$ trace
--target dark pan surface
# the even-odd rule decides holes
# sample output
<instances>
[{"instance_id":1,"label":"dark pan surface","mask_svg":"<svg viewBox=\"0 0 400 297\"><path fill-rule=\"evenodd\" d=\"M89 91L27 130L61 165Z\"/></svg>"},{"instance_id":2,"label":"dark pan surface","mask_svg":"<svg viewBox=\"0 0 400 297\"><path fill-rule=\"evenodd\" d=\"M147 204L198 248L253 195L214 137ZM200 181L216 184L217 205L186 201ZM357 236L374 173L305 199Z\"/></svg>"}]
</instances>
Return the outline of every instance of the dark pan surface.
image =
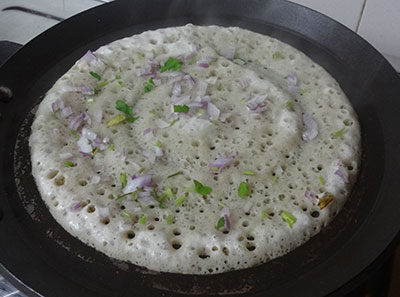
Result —
<instances>
[{"instance_id":1,"label":"dark pan surface","mask_svg":"<svg viewBox=\"0 0 400 297\"><path fill-rule=\"evenodd\" d=\"M27 287L45 296L132 296L229 295L245 293L249 296L322 296L330 294L340 296L350 289L349 283L376 259L381 257L400 229L400 223L397 178L400 162L400 119L400 82L394 70L380 54L354 33L328 18L306 8L284 1L173 0L114 2L93 9L63 22L41 35L25 46L0 68L0 84L8 87L15 93L11 103L0 103L3 118L0 126L0 263ZM111 259L73 238L56 223L41 200L31 175L28 139L34 114L33 109L56 80L65 72L89 49L95 49L114 40L150 29L187 24L210 24L238 26L275 37L294 46L307 54L334 76L353 104L361 122L363 142L363 161L359 178L348 202L330 225L304 245L285 256L254 268L210 276L195 276L153 272L136 266Z\"/></svg>"}]
</instances>

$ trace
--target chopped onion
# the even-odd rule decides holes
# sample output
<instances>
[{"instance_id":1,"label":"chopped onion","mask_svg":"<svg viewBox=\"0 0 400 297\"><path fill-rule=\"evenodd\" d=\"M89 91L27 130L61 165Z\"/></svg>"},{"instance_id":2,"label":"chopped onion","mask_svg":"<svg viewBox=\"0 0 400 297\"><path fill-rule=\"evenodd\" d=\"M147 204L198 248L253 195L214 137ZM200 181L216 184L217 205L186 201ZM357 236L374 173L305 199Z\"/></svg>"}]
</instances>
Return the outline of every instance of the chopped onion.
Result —
<instances>
[{"instance_id":1,"label":"chopped onion","mask_svg":"<svg viewBox=\"0 0 400 297\"><path fill-rule=\"evenodd\" d=\"M143 131L143 135L148 135L146 134L152 133L152 132L151 128L148 128Z\"/></svg>"},{"instance_id":2,"label":"chopped onion","mask_svg":"<svg viewBox=\"0 0 400 297\"><path fill-rule=\"evenodd\" d=\"M250 113L261 113L267 109L265 102L266 95L258 95L248 101L246 105Z\"/></svg>"},{"instance_id":3,"label":"chopped onion","mask_svg":"<svg viewBox=\"0 0 400 297\"><path fill-rule=\"evenodd\" d=\"M204 68L208 68L209 66L209 62L206 60L199 60L198 62L197 60L197 65L200 67Z\"/></svg>"},{"instance_id":4,"label":"chopped onion","mask_svg":"<svg viewBox=\"0 0 400 297\"><path fill-rule=\"evenodd\" d=\"M77 143L79 148L80 152L85 153L91 153L93 149L87 138L83 136L81 136L78 141Z\"/></svg>"},{"instance_id":5,"label":"chopped onion","mask_svg":"<svg viewBox=\"0 0 400 297\"><path fill-rule=\"evenodd\" d=\"M253 203L251 201L247 200L248 201L244 204L243 209L245 213L249 213L253 206Z\"/></svg>"},{"instance_id":6,"label":"chopped onion","mask_svg":"<svg viewBox=\"0 0 400 297\"><path fill-rule=\"evenodd\" d=\"M152 75L152 69L151 65L145 65L144 67L136 70L136 76L140 77L143 76L147 76Z\"/></svg>"},{"instance_id":7,"label":"chopped onion","mask_svg":"<svg viewBox=\"0 0 400 297\"><path fill-rule=\"evenodd\" d=\"M162 149L158 146L154 146L155 152L155 156L158 157L162 157L164 154Z\"/></svg>"},{"instance_id":8,"label":"chopped onion","mask_svg":"<svg viewBox=\"0 0 400 297\"><path fill-rule=\"evenodd\" d=\"M137 188L142 188L146 186L151 186L152 180L152 176L150 175L142 175L138 176L133 176L132 179L129 180L123 191L124 194L137 191Z\"/></svg>"},{"instance_id":9,"label":"chopped onion","mask_svg":"<svg viewBox=\"0 0 400 297\"><path fill-rule=\"evenodd\" d=\"M199 80L198 87L198 95L203 96L205 95L208 87L208 83L206 81L202 80L200 82Z\"/></svg>"},{"instance_id":10,"label":"chopped onion","mask_svg":"<svg viewBox=\"0 0 400 297\"><path fill-rule=\"evenodd\" d=\"M102 218L106 218L110 216L110 212L109 207L100 207L96 208L98 209L99 216Z\"/></svg>"},{"instance_id":11,"label":"chopped onion","mask_svg":"<svg viewBox=\"0 0 400 297\"><path fill-rule=\"evenodd\" d=\"M85 114L83 113L81 113L77 115L70 119L69 124L69 128L73 129L74 130L78 130L78 129L81 125L82 124L85 117Z\"/></svg>"},{"instance_id":12,"label":"chopped onion","mask_svg":"<svg viewBox=\"0 0 400 297\"><path fill-rule=\"evenodd\" d=\"M172 94L176 96L180 96L181 95L182 87L181 89L181 84L179 82L175 82L174 84L173 82Z\"/></svg>"},{"instance_id":13,"label":"chopped onion","mask_svg":"<svg viewBox=\"0 0 400 297\"><path fill-rule=\"evenodd\" d=\"M143 204L143 206L158 206L159 204L159 202L155 200L153 196L151 196L151 193L146 191L144 192L139 192L138 194L138 198L141 204Z\"/></svg>"},{"instance_id":14,"label":"chopped onion","mask_svg":"<svg viewBox=\"0 0 400 297\"><path fill-rule=\"evenodd\" d=\"M74 203L69 206L71 207L69 207L72 212L76 212L80 210L83 206L84 205L80 202L76 202L78 203Z\"/></svg>"},{"instance_id":15,"label":"chopped onion","mask_svg":"<svg viewBox=\"0 0 400 297\"><path fill-rule=\"evenodd\" d=\"M60 110L64 109L64 103L63 101L59 99L60 100L57 100L51 104L51 107L53 112L58 112L56 111Z\"/></svg>"},{"instance_id":16,"label":"chopped onion","mask_svg":"<svg viewBox=\"0 0 400 297\"><path fill-rule=\"evenodd\" d=\"M166 128L170 126L170 123L168 123L165 121L161 119L156 119L155 121L155 125L156 124L158 128L162 129Z\"/></svg>"},{"instance_id":17,"label":"chopped onion","mask_svg":"<svg viewBox=\"0 0 400 297\"><path fill-rule=\"evenodd\" d=\"M333 173L336 175L339 177L340 177L341 180L346 183L348 182L348 173L341 167L343 166L339 166L339 168Z\"/></svg>"},{"instance_id":18,"label":"chopped onion","mask_svg":"<svg viewBox=\"0 0 400 297\"><path fill-rule=\"evenodd\" d=\"M63 108L61 111L61 116L64 118L66 118L70 116L73 112L72 113L72 108L68 106L68 107Z\"/></svg>"},{"instance_id":19,"label":"chopped onion","mask_svg":"<svg viewBox=\"0 0 400 297\"><path fill-rule=\"evenodd\" d=\"M312 192L308 190L306 190L304 196L308 198L317 198L317 196Z\"/></svg>"},{"instance_id":20,"label":"chopped onion","mask_svg":"<svg viewBox=\"0 0 400 297\"><path fill-rule=\"evenodd\" d=\"M82 86L72 87L73 86L66 88L66 89L67 92L71 92L80 93L84 95L94 95L94 91L92 87L88 86Z\"/></svg>"},{"instance_id":21,"label":"chopped onion","mask_svg":"<svg viewBox=\"0 0 400 297\"><path fill-rule=\"evenodd\" d=\"M59 155L61 160L65 160L70 159L73 155L70 153L60 153Z\"/></svg>"},{"instance_id":22,"label":"chopped onion","mask_svg":"<svg viewBox=\"0 0 400 297\"><path fill-rule=\"evenodd\" d=\"M93 61L97 59L96 57L91 50L88 50L85 55L81 58L81 61L84 61L89 64Z\"/></svg>"},{"instance_id":23,"label":"chopped onion","mask_svg":"<svg viewBox=\"0 0 400 297\"><path fill-rule=\"evenodd\" d=\"M93 117L95 122L97 123L101 123L103 115L103 111L100 109L95 109L94 112Z\"/></svg>"},{"instance_id":24,"label":"chopped onion","mask_svg":"<svg viewBox=\"0 0 400 297\"><path fill-rule=\"evenodd\" d=\"M224 56L229 60L233 60L235 55L236 49L234 47L230 47L226 49L225 52Z\"/></svg>"},{"instance_id":25,"label":"chopped onion","mask_svg":"<svg viewBox=\"0 0 400 297\"><path fill-rule=\"evenodd\" d=\"M217 120L219 118L220 112L220 111L213 103L209 102L208 101L207 109L208 115L209 113L210 120Z\"/></svg>"},{"instance_id":26,"label":"chopped onion","mask_svg":"<svg viewBox=\"0 0 400 297\"><path fill-rule=\"evenodd\" d=\"M304 128L305 128L302 134L302 136L303 140L307 142L312 140L316 138L318 135L318 125L316 121L307 113L304 113L302 119L303 117Z\"/></svg>"},{"instance_id":27,"label":"chopped onion","mask_svg":"<svg viewBox=\"0 0 400 297\"><path fill-rule=\"evenodd\" d=\"M251 81L249 78L242 78L244 79L240 79L238 83L240 88L243 90L247 89L250 85Z\"/></svg>"},{"instance_id":28,"label":"chopped onion","mask_svg":"<svg viewBox=\"0 0 400 297\"><path fill-rule=\"evenodd\" d=\"M212 85L215 85L217 81L218 78L215 76L214 77L210 77L206 79L206 82Z\"/></svg>"},{"instance_id":29,"label":"chopped onion","mask_svg":"<svg viewBox=\"0 0 400 297\"><path fill-rule=\"evenodd\" d=\"M288 84L288 88L290 93L294 94L298 94L300 92L300 88L297 85L297 79L296 75L292 73L287 76Z\"/></svg>"},{"instance_id":30,"label":"chopped onion","mask_svg":"<svg viewBox=\"0 0 400 297\"><path fill-rule=\"evenodd\" d=\"M229 165L233 162L234 158L233 156L228 156L230 157L221 157L215 160L214 162L209 164L209 167L213 172L218 171L220 171L225 167ZM216 170L215 169L216 167Z\"/></svg>"},{"instance_id":31,"label":"chopped onion","mask_svg":"<svg viewBox=\"0 0 400 297\"><path fill-rule=\"evenodd\" d=\"M97 134L90 130L84 127L83 129L82 127L81 135L86 138L92 141L93 141L97 138Z\"/></svg>"},{"instance_id":32,"label":"chopped onion","mask_svg":"<svg viewBox=\"0 0 400 297\"><path fill-rule=\"evenodd\" d=\"M92 154L91 153L87 153L80 151L79 153L83 155L85 157L92 158Z\"/></svg>"}]
</instances>

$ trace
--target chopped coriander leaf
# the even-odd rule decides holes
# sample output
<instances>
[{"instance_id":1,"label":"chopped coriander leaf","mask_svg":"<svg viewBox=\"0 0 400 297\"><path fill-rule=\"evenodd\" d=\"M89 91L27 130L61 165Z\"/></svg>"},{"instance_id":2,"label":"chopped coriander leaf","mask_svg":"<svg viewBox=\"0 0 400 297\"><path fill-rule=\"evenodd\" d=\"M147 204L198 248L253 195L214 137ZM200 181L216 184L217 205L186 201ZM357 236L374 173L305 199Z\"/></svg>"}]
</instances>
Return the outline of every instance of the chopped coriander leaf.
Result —
<instances>
[{"instance_id":1,"label":"chopped coriander leaf","mask_svg":"<svg viewBox=\"0 0 400 297\"><path fill-rule=\"evenodd\" d=\"M248 191L247 184L245 182L241 182L238 189L238 194L240 198L244 197L244 196L249 194L249 189Z\"/></svg>"},{"instance_id":2,"label":"chopped coriander leaf","mask_svg":"<svg viewBox=\"0 0 400 297\"><path fill-rule=\"evenodd\" d=\"M286 211L283 211L281 214L282 218L289 224L290 228L292 228L292 225L296 222L296 218L293 215Z\"/></svg>"},{"instance_id":3,"label":"chopped coriander leaf","mask_svg":"<svg viewBox=\"0 0 400 297\"><path fill-rule=\"evenodd\" d=\"M173 126L178 120L179 119L176 119L172 121L169 127Z\"/></svg>"},{"instance_id":4,"label":"chopped coriander leaf","mask_svg":"<svg viewBox=\"0 0 400 297\"><path fill-rule=\"evenodd\" d=\"M196 61L196 57L194 56L189 62L188 64L191 65Z\"/></svg>"},{"instance_id":5,"label":"chopped coriander leaf","mask_svg":"<svg viewBox=\"0 0 400 297\"><path fill-rule=\"evenodd\" d=\"M127 196L136 193L134 192L128 192L130 193L123 194L118 196L116 199L117 200L121 199Z\"/></svg>"},{"instance_id":6,"label":"chopped coriander leaf","mask_svg":"<svg viewBox=\"0 0 400 297\"><path fill-rule=\"evenodd\" d=\"M138 115L137 117L127 116L126 119L127 122L131 123L139 119Z\"/></svg>"},{"instance_id":7,"label":"chopped coriander leaf","mask_svg":"<svg viewBox=\"0 0 400 297\"><path fill-rule=\"evenodd\" d=\"M252 171L248 170L241 172L245 175L251 175L252 176L256 174Z\"/></svg>"},{"instance_id":8,"label":"chopped coriander leaf","mask_svg":"<svg viewBox=\"0 0 400 297\"><path fill-rule=\"evenodd\" d=\"M165 207L161 204L159 204L159 208L161 209L165 209Z\"/></svg>"},{"instance_id":9,"label":"chopped coriander leaf","mask_svg":"<svg viewBox=\"0 0 400 297\"><path fill-rule=\"evenodd\" d=\"M216 171L219 169L215 166L214 166L210 168L211 170Z\"/></svg>"},{"instance_id":10,"label":"chopped coriander leaf","mask_svg":"<svg viewBox=\"0 0 400 297\"><path fill-rule=\"evenodd\" d=\"M145 57L142 53L138 52L136 54L138 58L143 59Z\"/></svg>"},{"instance_id":11,"label":"chopped coriander leaf","mask_svg":"<svg viewBox=\"0 0 400 297\"><path fill-rule=\"evenodd\" d=\"M180 196L174 203L175 205L179 205L180 204L186 199L186 195L184 194Z\"/></svg>"},{"instance_id":12,"label":"chopped coriander leaf","mask_svg":"<svg viewBox=\"0 0 400 297\"><path fill-rule=\"evenodd\" d=\"M64 163L66 166L73 167L74 165L75 164L71 161L65 161Z\"/></svg>"},{"instance_id":13,"label":"chopped coriander leaf","mask_svg":"<svg viewBox=\"0 0 400 297\"><path fill-rule=\"evenodd\" d=\"M277 178L279 177L275 175L274 177L273 175L272 182L273 184L277 182L279 178Z\"/></svg>"},{"instance_id":14,"label":"chopped coriander leaf","mask_svg":"<svg viewBox=\"0 0 400 297\"><path fill-rule=\"evenodd\" d=\"M206 195L211 194L209 193L213 190L211 188L207 186L203 186L201 183L196 180L194 180L195 188L195 192L196 192L202 195Z\"/></svg>"},{"instance_id":15,"label":"chopped coriander leaf","mask_svg":"<svg viewBox=\"0 0 400 297\"><path fill-rule=\"evenodd\" d=\"M157 146L160 147L162 146L160 145L162 145L160 141L157 140L156 143Z\"/></svg>"},{"instance_id":16,"label":"chopped coriander leaf","mask_svg":"<svg viewBox=\"0 0 400 297\"><path fill-rule=\"evenodd\" d=\"M91 154L93 155L91 156L95 156L99 150L99 148L94 148L96 149L93 149Z\"/></svg>"},{"instance_id":17,"label":"chopped coriander leaf","mask_svg":"<svg viewBox=\"0 0 400 297\"><path fill-rule=\"evenodd\" d=\"M186 105L174 105L174 112L181 112L185 113L189 112L189 107Z\"/></svg>"},{"instance_id":18,"label":"chopped coriander leaf","mask_svg":"<svg viewBox=\"0 0 400 297\"><path fill-rule=\"evenodd\" d=\"M151 91L155 85L153 78L154 77L150 77L149 81L147 82L146 83L144 88L144 92L147 93Z\"/></svg>"},{"instance_id":19,"label":"chopped coriander leaf","mask_svg":"<svg viewBox=\"0 0 400 297\"><path fill-rule=\"evenodd\" d=\"M119 70L122 74L122 69L123 68L119 67Z\"/></svg>"},{"instance_id":20,"label":"chopped coriander leaf","mask_svg":"<svg viewBox=\"0 0 400 297\"><path fill-rule=\"evenodd\" d=\"M94 102L94 99L93 98L89 98L88 97L87 102L90 103Z\"/></svg>"},{"instance_id":21,"label":"chopped coriander leaf","mask_svg":"<svg viewBox=\"0 0 400 297\"><path fill-rule=\"evenodd\" d=\"M168 197L169 196L165 193L163 193L162 195L161 193L161 197L160 195L157 200L160 202L163 202L161 201L166 200L164 199Z\"/></svg>"},{"instance_id":22,"label":"chopped coriander leaf","mask_svg":"<svg viewBox=\"0 0 400 297\"><path fill-rule=\"evenodd\" d=\"M110 144L110 150L113 151L114 151L114 144L112 144L114 143Z\"/></svg>"},{"instance_id":23,"label":"chopped coriander leaf","mask_svg":"<svg viewBox=\"0 0 400 297\"><path fill-rule=\"evenodd\" d=\"M120 79L122 77L119 75L117 75L116 74L115 79Z\"/></svg>"},{"instance_id":24,"label":"chopped coriander leaf","mask_svg":"<svg viewBox=\"0 0 400 297\"><path fill-rule=\"evenodd\" d=\"M160 72L164 72L168 70L177 71L179 71L181 67L181 62L177 59L170 57L169 57L167 61L165 63L163 67L161 67Z\"/></svg>"},{"instance_id":25,"label":"chopped coriander leaf","mask_svg":"<svg viewBox=\"0 0 400 297\"><path fill-rule=\"evenodd\" d=\"M180 171L178 172L177 172L168 176L167 178L171 178L176 176L181 175L184 173Z\"/></svg>"},{"instance_id":26,"label":"chopped coriander leaf","mask_svg":"<svg viewBox=\"0 0 400 297\"><path fill-rule=\"evenodd\" d=\"M216 230L218 230L224 226L225 224L225 219L226 218L222 217L218 220L216 227L215 225Z\"/></svg>"},{"instance_id":27,"label":"chopped coriander leaf","mask_svg":"<svg viewBox=\"0 0 400 297\"><path fill-rule=\"evenodd\" d=\"M100 75L96 73L91 71L90 74L90 75L100 81L101 79Z\"/></svg>"},{"instance_id":28,"label":"chopped coriander leaf","mask_svg":"<svg viewBox=\"0 0 400 297\"><path fill-rule=\"evenodd\" d=\"M323 177L321 176L320 175L319 179L322 185L325 186L326 184L326 183Z\"/></svg>"},{"instance_id":29,"label":"chopped coriander leaf","mask_svg":"<svg viewBox=\"0 0 400 297\"><path fill-rule=\"evenodd\" d=\"M122 211L121 214L124 218L131 218L131 216L128 212L124 211Z\"/></svg>"},{"instance_id":30,"label":"chopped coriander leaf","mask_svg":"<svg viewBox=\"0 0 400 297\"><path fill-rule=\"evenodd\" d=\"M122 189L123 188L127 185L127 174L125 173L120 173L120 181L122 185Z\"/></svg>"},{"instance_id":31,"label":"chopped coriander leaf","mask_svg":"<svg viewBox=\"0 0 400 297\"><path fill-rule=\"evenodd\" d=\"M305 89L301 89L300 91L300 95L302 95L306 93L308 91Z\"/></svg>"},{"instance_id":32,"label":"chopped coriander leaf","mask_svg":"<svg viewBox=\"0 0 400 297\"><path fill-rule=\"evenodd\" d=\"M116 82L116 85L120 87L121 89L122 87L122 82Z\"/></svg>"},{"instance_id":33,"label":"chopped coriander leaf","mask_svg":"<svg viewBox=\"0 0 400 297\"><path fill-rule=\"evenodd\" d=\"M346 128L344 126L343 128L333 133L332 134L333 137L338 137L342 135L345 131Z\"/></svg>"},{"instance_id":34,"label":"chopped coriander leaf","mask_svg":"<svg viewBox=\"0 0 400 297\"><path fill-rule=\"evenodd\" d=\"M272 58L275 60L283 58L282 57L282 56L280 52L276 52L272 54Z\"/></svg>"},{"instance_id":35,"label":"chopped coriander leaf","mask_svg":"<svg viewBox=\"0 0 400 297\"><path fill-rule=\"evenodd\" d=\"M287 100L285 104L287 109L291 111L293 111L293 102L289 100L288 102Z\"/></svg>"},{"instance_id":36,"label":"chopped coriander leaf","mask_svg":"<svg viewBox=\"0 0 400 297\"><path fill-rule=\"evenodd\" d=\"M109 127L117 125L125 121L126 120L126 116L123 114L119 114L117 115L107 123L107 127Z\"/></svg>"},{"instance_id":37,"label":"chopped coriander leaf","mask_svg":"<svg viewBox=\"0 0 400 297\"><path fill-rule=\"evenodd\" d=\"M105 80L104 81L100 83L96 86L101 87L102 87L108 84L108 82L109 81Z\"/></svg>"},{"instance_id":38,"label":"chopped coriander leaf","mask_svg":"<svg viewBox=\"0 0 400 297\"><path fill-rule=\"evenodd\" d=\"M246 99L245 98L241 98L241 102L245 102Z\"/></svg>"},{"instance_id":39,"label":"chopped coriander leaf","mask_svg":"<svg viewBox=\"0 0 400 297\"><path fill-rule=\"evenodd\" d=\"M237 58L233 60L233 63L240 65L244 65L247 63L245 61L239 58Z\"/></svg>"},{"instance_id":40,"label":"chopped coriander leaf","mask_svg":"<svg viewBox=\"0 0 400 297\"><path fill-rule=\"evenodd\" d=\"M143 215L140 219L139 223L141 224L145 224L146 221L146 217Z\"/></svg>"},{"instance_id":41,"label":"chopped coriander leaf","mask_svg":"<svg viewBox=\"0 0 400 297\"><path fill-rule=\"evenodd\" d=\"M218 202L218 205L222 206L220 207L225 207L225 204L221 202Z\"/></svg>"},{"instance_id":42,"label":"chopped coriander leaf","mask_svg":"<svg viewBox=\"0 0 400 297\"><path fill-rule=\"evenodd\" d=\"M167 219L167 223L170 224L172 224L172 216L170 215L168 215Z\"/></svg>"},{"instance_id":43,"label":"chopped coriander leaf","mask_svg":"<svg viewBox=\"0 0 400 297\"><path fill-rule=\"evenodd\" d=\"M132 113L132 107L127 105L124 101L120 100L117 100L116 103L116 109L128 115L131 115Z\"/></svg>"},{"instance_id":44,"label":"chopped coriander leaf","mask_svg":"<svg viewBox=\"0 0 400 297\"><path fill-rule=\"evenodd\" d=\"M264 209L261 214L261 219L264 219L266 215L266 211Z\"/></svg>"},{"instance_id":45,"label":"chopped coriander leaf","mask_svg":"<svg viewBox=\"0 0 400 297\"><path fill-rule=\"evenodd\" d=\"M174 198L172 197L174 196L171 188L169 187L164 188L167 190L165 191L166 195L170 198Z\"/></svg>"},{"instance_id":46,"label":"chopped coriander leaf","mask_svg":"<svg viewBox=\"0 0 400 297\"><path fill-rule=\"evenodd\" d=\"M78 134L77 133L77 131L75 130L71 130L71 134L74 135Z\"/></svg>"},{"instance_id":47,"label":"chopped coriander leaf","mask_svg":"<svg viewBox=\"0 0 400 297\"><path fill-rule=\"evenodd\" d=\"M95 88L93 90L94 94L98 95L97 94L101 91L99 89Z\"/></svg>"}]
</instances>

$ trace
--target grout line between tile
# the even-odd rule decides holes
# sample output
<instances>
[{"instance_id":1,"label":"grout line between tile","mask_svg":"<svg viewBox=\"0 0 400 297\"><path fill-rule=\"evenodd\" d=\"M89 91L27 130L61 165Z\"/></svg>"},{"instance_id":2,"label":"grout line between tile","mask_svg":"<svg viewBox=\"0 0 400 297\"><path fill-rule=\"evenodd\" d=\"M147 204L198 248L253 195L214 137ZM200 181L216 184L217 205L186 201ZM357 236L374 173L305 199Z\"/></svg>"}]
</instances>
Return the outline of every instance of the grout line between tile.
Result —
<instances>
[{"instance_id":1,"label":"grout line between tile","mask_svg":"<svg viewBox=\"0 0 400 297\"><path fill-rule=\"evenodd\" d=\"M363 0L363 2L360 13L357 23L355 30L355 31L357 34L360 26L361 20L365 9L366 3L367 5L367 0Z\"/></svg>"}]
</instances>

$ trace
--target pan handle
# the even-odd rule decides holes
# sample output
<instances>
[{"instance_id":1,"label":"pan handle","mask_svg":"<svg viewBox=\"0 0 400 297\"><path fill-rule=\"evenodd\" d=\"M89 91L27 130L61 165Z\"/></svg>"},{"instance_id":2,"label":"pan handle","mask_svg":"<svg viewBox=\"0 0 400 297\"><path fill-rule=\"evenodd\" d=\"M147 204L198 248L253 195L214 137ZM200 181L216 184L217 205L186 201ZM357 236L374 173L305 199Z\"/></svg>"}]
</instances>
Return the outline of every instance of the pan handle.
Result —
<instances>
[{"instance_id":1,"label":"pan handle","mask_svg":"<svg viewBox=\"0 0 400 297\"><path fill-rule=\"evenodd\" d=\"M22 45L20 44L9 41L4 40L0 40L0 66L6 61L22 47Z\"/></svg>"}]
</instances>

